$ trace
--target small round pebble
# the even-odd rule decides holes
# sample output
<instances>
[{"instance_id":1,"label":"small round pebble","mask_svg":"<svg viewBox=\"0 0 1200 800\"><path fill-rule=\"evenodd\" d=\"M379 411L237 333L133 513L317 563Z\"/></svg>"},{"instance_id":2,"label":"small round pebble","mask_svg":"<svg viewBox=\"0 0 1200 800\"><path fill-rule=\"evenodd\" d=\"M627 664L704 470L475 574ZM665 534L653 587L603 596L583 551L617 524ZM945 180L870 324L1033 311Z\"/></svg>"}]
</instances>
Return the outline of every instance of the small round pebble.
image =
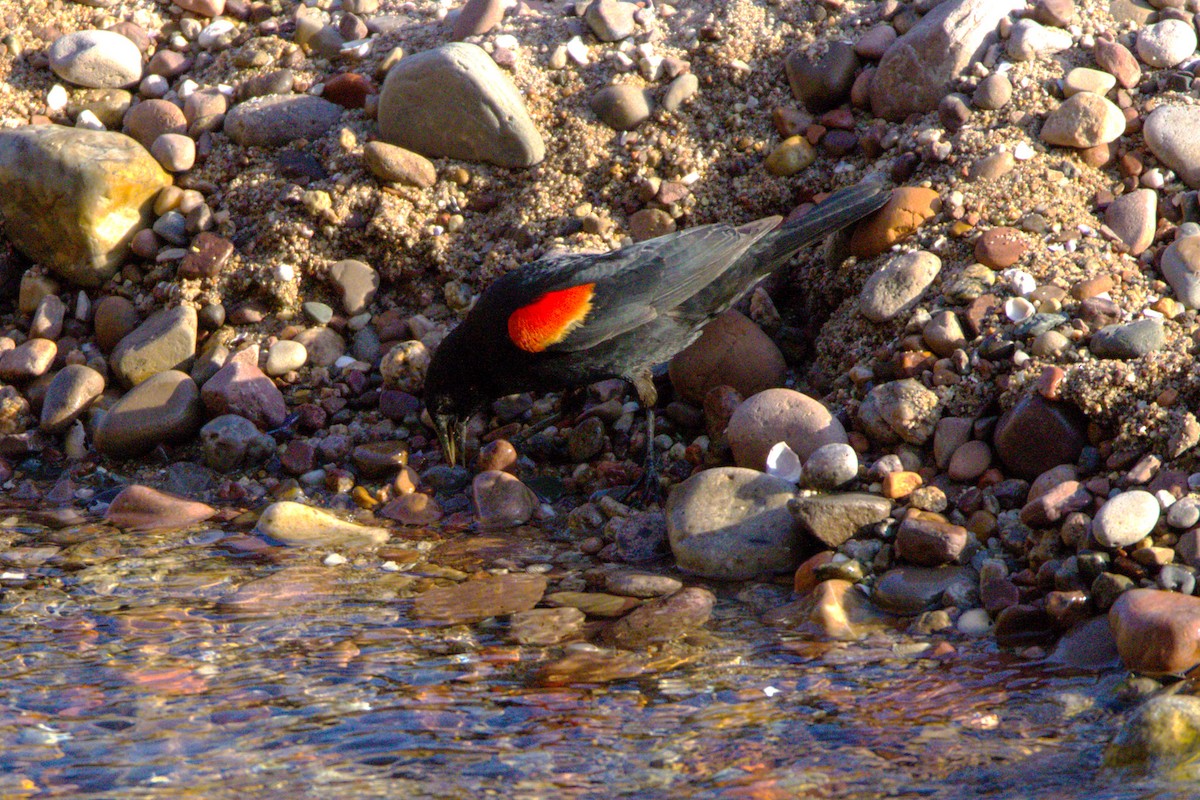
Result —
<instances>
[{"instance_id":1,"label":"small round pebble","mask_svg":"<svg viewBox=\"0 0 1200 800\"><path fill-rule=\"evenodd\" d=\"M1161 507L1153 494L1142 490L1130 490L1117 495L1106 502L1096 514L1093 520L1093 535L1097 542L1106 547L1115 548L1127 547L1140 541L1152 531L1157 523L1161 512Z\"/></svg>"},{"instance_id":2,"label":"small round pebble","mask_svg":"<svg viewBox=\"0 0 1200 800\"><path fill-rule=\"evenodd\" d=\"M802 476L806 484L814 488L831 490L843 485L857 477L859 463L856 451L848 444L834 442L820 446L815 449L804 464Z\"/></svg>"}]
</instances>

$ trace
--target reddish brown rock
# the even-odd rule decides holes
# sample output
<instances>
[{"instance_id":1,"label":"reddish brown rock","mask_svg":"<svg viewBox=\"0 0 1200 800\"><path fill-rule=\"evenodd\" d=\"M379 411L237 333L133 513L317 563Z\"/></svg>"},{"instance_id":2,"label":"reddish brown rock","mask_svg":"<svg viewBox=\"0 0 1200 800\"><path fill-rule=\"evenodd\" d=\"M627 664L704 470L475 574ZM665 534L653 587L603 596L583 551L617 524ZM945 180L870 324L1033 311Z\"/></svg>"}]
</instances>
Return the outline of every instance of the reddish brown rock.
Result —
<instances>
[{"instance_id":1,"label":"reddish brown rock","mask_svg":"<svg viewBox=\"0 0 1200 800\"><path fill-rule=\"evenodd\" d=\"M706 589L695 587L689 587L669 596L647 602L616 622L604 634L605 640L612 645L625 648L637 648L678 638L705 623L710 616L716 600L715 595Z\"/></svg>"},{"instance_id":2,"label":"reddish brown rock","mask_svg":"<svg viewBox=\"0 0 1200 800\"><path fill-rule=\"evenodd\" d=\"M1031 480L1046 471L1061 464L1070 464L1076 462L1086 443L1086 419L1075 407L1066 403L1053 403L1035 395L1027 395L999 419L994 436L994 444L998 457L1016 477Z\"/></svg>"},{"instance_id":3,"label":"reddish brown rock","mask_svg":"<svg viewBox=\"0 0 1200 800\"><path fill-rule=\"evenodd\" d=\"M211 415L236 414L252 421L260 428L266 430L275 428L282 424L287 415L287 408L282 394L271 379L256 366L239 360L233 360L223 367L203 385L200 398Z\"/></svg>"},{"instance_id":4,"label":"reddish brown rock","mask_svg":"<svg viewBox=\"0 0 1200 800\"><path fill-rule=\"evenodd\" d=\"M851 253L861 258L868 258L884 252L894 244L910 235L941 210L940 196L935 190L923 187L901 187L894 190L891 197L882 209L857 226L851 239Z\"/></svg>"},{"instance_id":5,"label":"reddish brown rock","mask_svg":"<svg viewBox=\"0 0 1200 800\"><path fill-rule=\"evenodd\" d=\"M1109 619L1122 661L1127 668L1133 671L1151 675L1181 674L1200 664L1200 598L1177 593L1152 589L1131 589L1120 596L1109 611Z\"/></svg>"},{"instance_id":6,"label":"reddish brown rock","mask_svg":"<svg viewBox=\"0 0 1200 800\"><path fill-rule=\"evenodd\" d=\"M718 317L707 325L699 339L672 358L669 364L669 373L672 384L681 397L697 405L702 405L708 392L719 385L731 386L745 398L770 388L782 385L786 370L786 363L778 347L755 323L741 313L731 310Z\"/></svg>"},{"instance_id":7,"label":"reddish brown rock","mask_svg":"<svg viewBox=\"0 0 1200 800\"><path fill-rule=\"evenodd\" d=\"M105 514L106 520L122 529L144 531L182 528L205 521L216 513L214 508L203 503L190 500L140 485L130 485L120 492L109 506Z\"/></svg>"},{"instance_id":8,"label":"reddish brown rock","mask_svg":"<svg viewBox=\"0 0 1200 800\"><path fill-rule=\"evenodd\" d=\"M1004 269L1017 262L1024 254L1028 247L1023 234L1016 229L1002 226L986 230L976 242L974 253L976 260L994 269Z\"/></svg>"},{"instance_id":9,"label":"reddish brown rock","mask_svg":"<svg viewBox=\"0 0 1200 800\"><path fill-rule=\"evenodd\" d=\"M897 532L896 543L896 553L909 562L917 565L934 567L952 563L958 559L969 540L970 534L965 528L945 522L930 519L914 518L910 516L901 523Z\"/></svg>"},{"instance_id":10,"label":"reddish brown rock","mask_svg":"<svg viewBox=\"0 0 1200 800\"><path fill-rule=\"evenodd\" d=\"M431 589L416 598L412 613L418 619L446 625L477 622L492 617L503 616L531 609L541 600L547 585L546 576L516 573L500 575L492 575L450 586Z\"/></svg>"}]
</instances>

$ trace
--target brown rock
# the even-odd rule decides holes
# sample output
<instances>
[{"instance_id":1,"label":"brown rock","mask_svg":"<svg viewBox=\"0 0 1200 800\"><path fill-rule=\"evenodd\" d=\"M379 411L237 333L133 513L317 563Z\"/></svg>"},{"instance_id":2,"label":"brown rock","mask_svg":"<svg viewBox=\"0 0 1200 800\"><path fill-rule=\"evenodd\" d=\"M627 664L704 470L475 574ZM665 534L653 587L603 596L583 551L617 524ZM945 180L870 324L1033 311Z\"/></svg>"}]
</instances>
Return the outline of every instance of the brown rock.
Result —
<instances>
[{"instance_id":1,"label":"brown rock","mask_svg":"<svg viewBox=\"0 0 1200 800\"><path fill-rule=\"evenodd\" d=\"M1182 674L1200 663L1200 598L1155 589L1131 589L1120 596L1109 611L1109 619L1122 661L1129 670L1152 675Z\"/></svg>"},{"instance_id":2,"label":"brown rock","mask_svg":"<svg viewBox=\"0 0 1200 800\"><path fill-rule=\"evenodd\" d=\"M950 523L910 516L901 523L898 530L895 543L897 554L911 563L923 566L934 567L952 563L959 558L971 537L966 529Z\"/></svg>"},{"instance_id":3,"label":"brown rock","mask_svg":"<svg viewBox=\"0 0 1200 800\"><path fill-rule=\"evenodd\" d=\"M473 623L492 617L503 616L532 609L542 598L548 582L545 576L526 574L491 575L452 586L431 589L418 596L414 602L413 613L415 618L446 625Z\"/></svg>"},{"instance_id":4,"label":"brown rock","mask_svg":"<svg viewBox=\"0 0 1200 800\"><path fill-rule=\"evenodd\" d=\"M198 387L186 373L170 370L152 376L128 392L109 409L96 429L95 442L98 451L115 458L131 458L149 451L159 444L189 440L200 427L202 406Z\"/></svg>"},{"instance_id":5,"label":"brown rock","mask_svg":"<svg viewBox=\"0 0 1200 800\"><path fill-rule=\"evenodd\" d=\"M1027 395L1001 417L997 424L994 436L994 445L998 456L1015 476L1029 480L1058 465L1075 463L1087 441L1086 434L1086 419L1075 407L1066 403L1054 403L1035 395Z\"/></svg>"},{"instance_id":6,"label":"brown rock","mask_svg":"<svg viewBox=\"0 0 1200 800\"><path fill-rule=\"evenodd\" d=\"M727 434L737 465L758 470L765 468L767 453L777 442L784 441L804 462L820 445L847 442L844 428L819 401L790 389L776 388L761 392L749 398L739 406L730 419Z\"/></svg>"},{"instance_id":7,"label":"brown rock","mask_svg":"<svg viewBox=\"0 0 1200 800\"><path fill-rule=\"evenodd\" d=\"M669 361L669 373L672 384L682 398L701 406L706 395L714 386L729 385L747 397L782 384L786 371L786 364L782 354L772 340L752 321L737 311L730 310L710 322L697 340Z\"/></svg>"},{"instance_id":8,"label":"brown rock","mask_svg":"<svg viewBox=\"0 0 1200 800\"><path fill-rule=\"evenodd\" d=\"M669 596L649 601L616 622L604 634L605 641L615 646L625 648L638 648L679 638L708 621L716 600L715 595L706 589L689 587Z\"/></svg>"},{"instance_id":9,"label":"brown rock","mask_svg":"<svg viewBox=\"0 0 1200 800\"><path fill-rule=\"evenodd\" d=\"M217 512L211 506L140 485L131 485L122 490L113 500L105 513L105 519L112 524L126 530L144 531L182 528L202 522L212 517Z\"/></svg>"},{"instance_id":10,"label":"brown rock","mask_svg":"<svg viewBox=\"0 0 1200 800\"><path fill-rule=\"evenodd\" d=\"M1004 269L1016 263L1024 254L1028 248L1024 235L1016 229L1004 226L988 229L976 241L974 252L975 259L993 269Z\"/></svg>"},{"instance_id":11,"label":"brown rock","mask_svg":"<svg viewBox=\"0 0 1200 800\"><path fill-rule=\"evenodd\" d=\"M894 190L887 204L866 221L858 225L851 239L850 247L853 254L860 258L869 258L884 252L897 242L912 234L925 222L941 210L940 198L935 190L922 187L901 187Z\"/></svg>"}]
</instances>

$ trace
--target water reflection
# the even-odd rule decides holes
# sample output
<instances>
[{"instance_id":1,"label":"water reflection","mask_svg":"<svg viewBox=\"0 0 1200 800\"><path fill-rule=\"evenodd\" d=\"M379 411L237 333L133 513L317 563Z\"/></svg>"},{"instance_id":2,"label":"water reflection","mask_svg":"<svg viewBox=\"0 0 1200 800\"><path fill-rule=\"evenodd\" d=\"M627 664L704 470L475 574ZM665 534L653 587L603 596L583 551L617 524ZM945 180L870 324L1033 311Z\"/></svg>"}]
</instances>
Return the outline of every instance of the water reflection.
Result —
<instances>
[{"instance_id":1,"label":"water reflection","mask_svg":"<svg viewBox=\"0 0 1200 800\"><path fill-rule=\"evenodd\" d=\"M555 684L546 667L572 648L517 646L505 640L503 622L439 628L412 620L410 599L455 569L472 568L460 542L445 549L447 563L427 560L434 542L397 542L407 550L400 567L381 567L398 553L346 553L347 563L326 565L323 553L257 546L241 533L211 529L131 536L98 524L54 529L11 519L4 529L0 646L0 797L402 797L609 798L613 797L812 798L1063 798L1188 797L1192 791L1100 770L1101 753L1112 731L1117 673L1077 673L1021 662L982 641L956 641L956 655L931 659L927 642L885 632L852 644L809 641L758 624L755 607L737 599L739 587L720 587L717 612L705 630L678 644L619 658L575 647L578 657L631 677L593 685ZM532 564L557 564L553 547L518 546ZM515 551L486 541L511 561Z\"/></svg>"}]
</instances>

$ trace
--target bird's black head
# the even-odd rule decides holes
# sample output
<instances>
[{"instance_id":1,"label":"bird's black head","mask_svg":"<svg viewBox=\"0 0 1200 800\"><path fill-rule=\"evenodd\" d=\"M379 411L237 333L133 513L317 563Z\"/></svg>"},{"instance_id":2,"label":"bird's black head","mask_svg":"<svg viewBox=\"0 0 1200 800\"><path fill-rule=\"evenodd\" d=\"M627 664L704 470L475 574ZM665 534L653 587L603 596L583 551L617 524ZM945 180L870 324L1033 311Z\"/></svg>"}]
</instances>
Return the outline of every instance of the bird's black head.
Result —
<instances>
[{"instance_id":1,"label":"bird's black head","mask_svg":"<svg viewBox=\"0 0 1200 800\"><path fill-rule=\"evenodd\" d=\"M461 454L465 461L466 422L473 413L483 407L490 398L480 385L481 374L474 364L472 349L460 333L461 326L448 334L434 353L426 374L424 386L424 401L435 428L446 461L453 467Z\"/></svg>"}]
</instances>

